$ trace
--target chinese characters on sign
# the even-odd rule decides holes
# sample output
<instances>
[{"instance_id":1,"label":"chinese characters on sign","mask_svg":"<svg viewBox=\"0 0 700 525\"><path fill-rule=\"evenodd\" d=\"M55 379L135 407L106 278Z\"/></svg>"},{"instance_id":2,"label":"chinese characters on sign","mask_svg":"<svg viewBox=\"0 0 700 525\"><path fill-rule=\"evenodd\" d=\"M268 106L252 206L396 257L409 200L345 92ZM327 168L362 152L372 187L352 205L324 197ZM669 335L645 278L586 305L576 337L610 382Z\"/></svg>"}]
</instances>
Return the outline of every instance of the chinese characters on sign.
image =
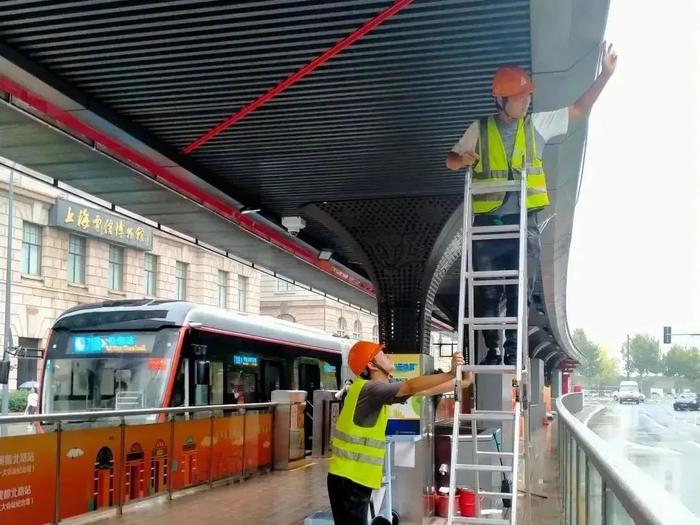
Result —
<instances>
[{"instance_id":1,"label":"chinese characters on sign","mask_svg":"<svg viewBox=\"0 0 700 525\"><path fill-rule=\"evenodd\" d=\"M34 452L26 452L11 454L0 454L0 479L21 474L28 474L34 472ZM32 505L33 501L32 494L32 486L21 484L16 486L12 486L8 488L0 489L0 513Z\"/></svg>"},{"instance_id":2,"label":"chinese characters on sign","mask_svg":"<svg viewBox=\"0 0 700 525\"><path fill-rule=\"evenodd\" d=\"M149 228L145 227L134 221L100 210L62 199L57 199L51 214L50 225L117 243L144 250L150 250L152 246L152 233Z\"/></svg>"}]
</instances>

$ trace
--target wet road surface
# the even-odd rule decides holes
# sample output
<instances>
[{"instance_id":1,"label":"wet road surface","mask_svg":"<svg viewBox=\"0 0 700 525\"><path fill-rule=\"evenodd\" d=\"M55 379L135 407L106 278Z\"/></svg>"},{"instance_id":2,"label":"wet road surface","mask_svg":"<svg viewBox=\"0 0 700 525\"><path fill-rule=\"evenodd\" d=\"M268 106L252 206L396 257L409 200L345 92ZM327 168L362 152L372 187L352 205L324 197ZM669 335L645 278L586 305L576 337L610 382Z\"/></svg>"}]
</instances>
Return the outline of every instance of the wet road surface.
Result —
<instances>
[{"instance_id":1,"label":"wet road surface","mask_svg":"<svg viewBox=\"0 0 700 525\"><path fill-rule=\"evenodd\" d=\"M700 412L674 412L671 400L651 401L638 405L620 405L613 402L592 417L589 422L589 427L608 442L613 448L620 451L653 480L679 499L695 514L700 516Z\"/></svg>"}]
</instances>

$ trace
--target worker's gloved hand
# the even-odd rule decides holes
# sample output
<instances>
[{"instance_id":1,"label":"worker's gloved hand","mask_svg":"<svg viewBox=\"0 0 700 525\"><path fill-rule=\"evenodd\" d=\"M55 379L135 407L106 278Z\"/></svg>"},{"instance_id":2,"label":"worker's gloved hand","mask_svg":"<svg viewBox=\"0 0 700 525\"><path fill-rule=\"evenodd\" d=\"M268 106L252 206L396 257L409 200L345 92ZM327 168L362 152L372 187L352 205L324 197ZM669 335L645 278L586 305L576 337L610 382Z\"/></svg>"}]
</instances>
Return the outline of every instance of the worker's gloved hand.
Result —
<instances>
[{"instance_id":1,"label":"worker's gloved hand","mask_svg":"<svg viewBox=\"0 0 700 525\"><path fill-rule=\"evenodd\" d=\"M479 160L479 156L476 152L468 151L462 154L461 156L463 167L472 166Z\"/></svg>"},{"instance_id":2,"label":"worker's gloved hand","mask_svg":"<svg viewBox=\"0 0 700 525\"><path fill-rule=\"evenodd\" d=\"M453 373L457 367L465 364L465 361L463 356L461 352L456 352L452 357L451 364L451 369Z\"/></svg>"}]
</instances>

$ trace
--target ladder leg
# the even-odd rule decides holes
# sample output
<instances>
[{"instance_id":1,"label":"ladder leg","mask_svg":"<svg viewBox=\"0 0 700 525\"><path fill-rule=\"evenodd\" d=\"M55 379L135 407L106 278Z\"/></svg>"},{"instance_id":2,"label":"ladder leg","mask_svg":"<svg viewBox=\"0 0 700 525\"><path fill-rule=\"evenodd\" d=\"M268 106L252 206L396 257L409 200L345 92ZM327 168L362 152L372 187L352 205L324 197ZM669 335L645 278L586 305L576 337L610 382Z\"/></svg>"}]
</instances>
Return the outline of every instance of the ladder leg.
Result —
<instances>
[{"instance_id":1,"label":"ladder leg","mask_svg":"<svg viewBox=\"0 0 700 525\"><path fill-rule=\"evenodd\" d=\"M458 337L458 347L460 352L464 353L465 307L467 277L467 259L471 265L471 247L469 243L471 208L470 188L473 168L469 167L465 172L463 225L462 234L462 246L460 268L460 281ZM452 525L455 514L454 502L456 493L456 467L458 454L461 405L462 405L461 371L458 367L456 371L455 386L455 397L451 449L450 472L450 479L448 497L448 525ZM470 334L470 344L468 349L470 362L472 358L473 350Z\"/></svg>"}]
</instances>

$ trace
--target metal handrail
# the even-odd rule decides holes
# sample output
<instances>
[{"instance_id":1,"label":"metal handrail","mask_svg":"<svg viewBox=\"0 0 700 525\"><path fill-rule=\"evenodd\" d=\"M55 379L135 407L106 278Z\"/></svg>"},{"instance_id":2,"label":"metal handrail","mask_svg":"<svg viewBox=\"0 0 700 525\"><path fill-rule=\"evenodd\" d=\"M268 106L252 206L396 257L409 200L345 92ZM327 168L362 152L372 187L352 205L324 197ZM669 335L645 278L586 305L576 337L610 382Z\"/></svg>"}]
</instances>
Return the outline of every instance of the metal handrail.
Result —
<instances>
[{"instance_id":1,"label":"metal handrail","mask_svg":"<svg viewBox=\"0 0 700 525\"><path fill-rule=\"evenodd\" d=\"M251 410L274 407L281 403L275 402L259 403L214 405L141 409L74 412L12 416L0 416L0 425L5 424L43 422L71 421L89 419L123 418L148 415L188 413L207 412L222 410Z\"/></svg>"},{"instance_id":2,"label":"metal handrail","mask_svg":"<svg viewBox=\"0 0 700 525\"><path fill-rule=\"evenodd\" d=\"M586 426L567 409L563 399L574 393L556 399L559 424L563 423L579 448L583 449L588 460L594 465L602 480L605 488L610 489L636 525L671 525L700 523L700 519L692 513L677 499L654 483L644 472L626 458L615 451L599 436Z\"/></svg>"}]
</instances>

